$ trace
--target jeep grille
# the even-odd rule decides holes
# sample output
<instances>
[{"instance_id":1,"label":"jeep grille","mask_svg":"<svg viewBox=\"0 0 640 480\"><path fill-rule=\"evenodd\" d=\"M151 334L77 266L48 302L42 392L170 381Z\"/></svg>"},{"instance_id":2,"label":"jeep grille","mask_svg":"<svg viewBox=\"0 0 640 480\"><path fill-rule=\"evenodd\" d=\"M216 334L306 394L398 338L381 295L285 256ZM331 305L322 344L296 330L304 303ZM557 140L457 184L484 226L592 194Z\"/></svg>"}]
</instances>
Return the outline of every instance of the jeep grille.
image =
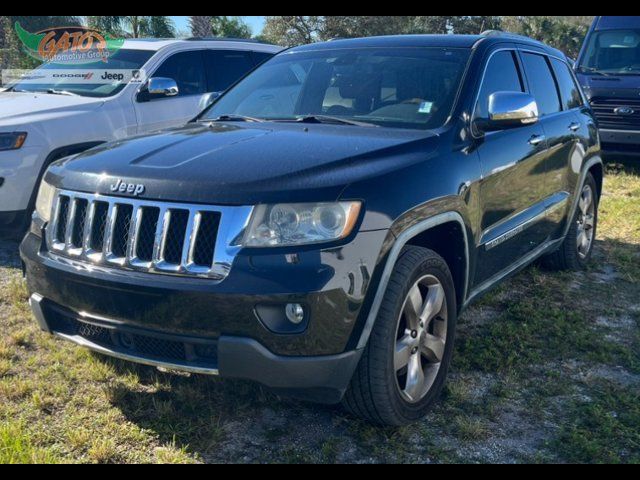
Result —
<instances>
[{"instance_id":1,"label":"jeep grille","mask_svg":"<svg viewBox=\"0 0 640 480\"><path fill-rule=\"evenodd\" d=\"M238 250L238 245L252 211L252 207L220 207L139 200L82 193L61 190L55 198L51 223L47 227L47 241L50 251L60 256L80 260L91 264L156 273L204 277L221 280L227 276Z\"/></svg>"}]
</instances>

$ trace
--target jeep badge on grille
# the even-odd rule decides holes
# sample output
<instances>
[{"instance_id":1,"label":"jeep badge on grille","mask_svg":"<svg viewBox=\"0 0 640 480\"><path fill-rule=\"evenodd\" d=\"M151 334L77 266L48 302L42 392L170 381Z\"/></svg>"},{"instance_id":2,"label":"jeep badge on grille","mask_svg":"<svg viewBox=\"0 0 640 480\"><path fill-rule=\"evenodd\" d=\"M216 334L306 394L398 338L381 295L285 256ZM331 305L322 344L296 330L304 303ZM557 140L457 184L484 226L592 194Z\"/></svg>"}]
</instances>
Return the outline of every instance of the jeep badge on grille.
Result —
<instances>
[{"instance_id":1,"label":"jeep badge on grille","mask_svg":"<svg viewBox=\"0 0 640 480\"><path fill-rule=\"evenodd\" d=\"M115 184L110 185L110 190L115 193L126 193L134 196L138 196L144 193L146 187L142 184L127 183L118 178Z\"/></svg>"}]
</instances>

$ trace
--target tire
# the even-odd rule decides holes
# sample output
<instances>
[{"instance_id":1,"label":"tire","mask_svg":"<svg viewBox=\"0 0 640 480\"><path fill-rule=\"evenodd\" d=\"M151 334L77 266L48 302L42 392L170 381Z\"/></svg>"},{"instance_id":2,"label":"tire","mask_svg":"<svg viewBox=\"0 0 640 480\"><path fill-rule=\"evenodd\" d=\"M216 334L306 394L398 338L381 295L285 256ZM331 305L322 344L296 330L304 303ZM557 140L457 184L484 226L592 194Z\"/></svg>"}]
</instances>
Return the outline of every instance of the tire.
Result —
<instances>
[{"instance_id":1,"label":"tire","mask_svg":"<svg viewBox=\"0 0 640 480\"><path fill-rule=\"evenodd\" d=\"M580 192L580 199L567 234L561 245L557 250L542 258L542 265L548 269L558 271L565 270L580 270L585 268L592 256L594 243L597 231L598 213L598 192L595 180L591 173L588 173L583 186ZM591 203L586 213L584 210L583 196L586 190L591 191ZM583 232L589 239L588 248L579 245L578 239ZM585 214L592 216L588 219Z\"/></svg>"},{"instance_id":2,"label":"tire","mask_svg":"<svg viewBox=\"0 0 640 480\"><path fill-rule=\"evenodd\" d=\"M442 391L453 352L457 312L455 292L452 276L444 259L433 251L419 247L409 246L403 250L394 268L369 340L342 403L351 413L372 423L388 426L401 426L423 418ZM419 381L419 370L423 371L423 385ZM416 318L415 311L422 312L422 318ZM403 364L408 357L407 365L398 370L398 366ZM416 331L410 327L418 322ZM422 303L418 300L417 293L420 293Z\"/></svg>"}]
</instances>

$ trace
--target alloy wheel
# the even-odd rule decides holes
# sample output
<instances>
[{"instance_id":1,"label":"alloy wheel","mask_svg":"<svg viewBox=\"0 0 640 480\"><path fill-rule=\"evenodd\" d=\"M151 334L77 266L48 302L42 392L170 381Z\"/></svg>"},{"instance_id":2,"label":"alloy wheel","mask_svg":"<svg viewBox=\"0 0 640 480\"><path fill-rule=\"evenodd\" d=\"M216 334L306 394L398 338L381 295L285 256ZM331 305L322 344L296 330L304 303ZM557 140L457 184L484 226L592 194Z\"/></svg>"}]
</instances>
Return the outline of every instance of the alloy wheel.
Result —
<instances>
[{"instance_id":1,"label":"alloy wheel","mask_svg":"<svg viewBox=\"0 0 640 480\"><path fill-rule=\"evenodd\" d=\"M410 289L402 307L398 320L394 359L394 367L397 386L403 398L410 403L417 403L425 397L433 385L440 369L445 350L448 324L447 319L447 305L444 288L438 279L431 274L418 279Z\"/></svg>"},{"instance_id":2,"label":"alloy wheel","mask_svg":"<svg viewBox=\"0 0 640 480\"><path fill-rule=\"evenodd\" d=\"M576 238L578 254L581 259L585 259L589 254L593 242L595 221L595 202L594 193L590 185L585 185L582 191L578 205L577 234Z\"/></svg>"}]
</instances>

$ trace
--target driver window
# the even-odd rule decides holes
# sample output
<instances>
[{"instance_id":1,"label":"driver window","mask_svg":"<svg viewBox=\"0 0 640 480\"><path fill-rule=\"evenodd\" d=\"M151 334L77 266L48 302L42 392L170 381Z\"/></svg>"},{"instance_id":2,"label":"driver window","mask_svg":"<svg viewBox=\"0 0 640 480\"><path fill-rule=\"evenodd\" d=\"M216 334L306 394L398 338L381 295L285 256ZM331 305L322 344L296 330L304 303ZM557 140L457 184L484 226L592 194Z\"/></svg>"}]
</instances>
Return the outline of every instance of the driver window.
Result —
<instances>
[{"instance_id":1,"label":"driver window","mask_svg":"<svg viewBox=\"0 0 640 480\"><path fill-rule=\"evenodd\" d=\"M492 56L487 65L479 95L475 113L475 118L484 119L488 118L488 104L490 95L501 91L524 92L521 76L519 72L513 51L499 51Z\"/></svg>"},{"instance_id":2,"label":"driver window","mask_svg":"<svg viewBox=\"0 0 640 480\"><path fill-rule=\"evenodd\" d=\"M163 62L153 75L153 77L163 77L170 78L176 81L179 89L179 96L197 95L206 93L206 81L201 51L191 51L178 53L173 55Z\"/></svg>"}]
</instances>

